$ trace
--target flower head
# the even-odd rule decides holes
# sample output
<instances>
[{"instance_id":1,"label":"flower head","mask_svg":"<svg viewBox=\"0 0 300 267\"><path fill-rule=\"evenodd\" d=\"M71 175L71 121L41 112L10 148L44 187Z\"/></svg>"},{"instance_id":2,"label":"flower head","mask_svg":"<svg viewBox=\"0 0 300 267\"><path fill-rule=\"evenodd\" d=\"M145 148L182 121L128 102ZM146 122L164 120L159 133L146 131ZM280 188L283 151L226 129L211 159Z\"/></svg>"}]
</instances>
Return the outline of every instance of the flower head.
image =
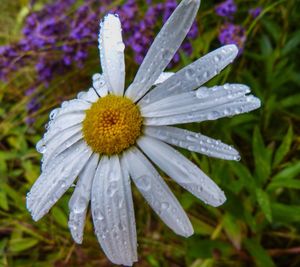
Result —
<instances>
[{"instance_id":1,"label":"flower head","mask_svg":"<svg viewBox=\"0 0 300 267\"><path fill-rule=\"evenodd\" d=\"M87 91L79 93L76 99L62 103L61 107L52 111L46 133L43 138L37 145L37 150L43 154L42 165L42 172L27 196L27 207L36 221L42 218L57 201L78 178L75 189L69 203L70 212L69 227L75 241L81 244L87 209L90 201L96 235L104 252L113 263L131 266L137 259L137 242L133 204L129 177L153 209L160 217L175 233L187 237L193 234L193 227L184 211L150 160L180 185L207 204L216 207L224 203L226 199L222 190L194 164L174 149L171 145L181 147L213 157L230 160L239 160L239 154L233 147L203 135L169 125L212 120L251 111L260 106L260 100L249 94L250 90L247 86L240 84L226 84L209 88L202 86L228 65L237 56L238 50L235 45L226 45L197 60L176 73L167 73L163 72L177 51L191 27L200 4L200 0L183 0L165 24L151 46L132 83L125 91L125 76L124 45L121 33L121 24L118 16L111 14L106 16L102 22L99 38L100 57L103 73L93 75L93 87Z\"/></svg>"},{"instance_id":2,"label":"flower head","mask_svg":"<svg viewBox=\"0 0 300 267\"><path fill-rule=\"evenodd\" d=\"M257 8L253 8L249 10L249 14L254 18L258 17L262 11L262 7L255 7Z\"/></svg>"},{"instance_id":3,"label":"flower head","mask_svg":"<svg viewBox=\"0 0 300 267\"><path fill-rule=\"evenodd\" d=\"M232 23L225 23L220 29L219 36L218 36L220 43L224 45L227 44L235 44L239 49L239 54L241 54L243 50L246 40L246 32L244 28L240 25L236 25Z\"/></svg>"},{"instance_id":4,"label":"flower head","mask_svg":"<svg viewBox=\"0 0 300 267\"><path fill-rule=\"evenodd\" d=\"M234 1L235 0L227 0L219 4L215 7L215 10L216 14L222 17L232 18L233 14L236 13L237 9L237 7Z\"/></svg>"}]
</instances>

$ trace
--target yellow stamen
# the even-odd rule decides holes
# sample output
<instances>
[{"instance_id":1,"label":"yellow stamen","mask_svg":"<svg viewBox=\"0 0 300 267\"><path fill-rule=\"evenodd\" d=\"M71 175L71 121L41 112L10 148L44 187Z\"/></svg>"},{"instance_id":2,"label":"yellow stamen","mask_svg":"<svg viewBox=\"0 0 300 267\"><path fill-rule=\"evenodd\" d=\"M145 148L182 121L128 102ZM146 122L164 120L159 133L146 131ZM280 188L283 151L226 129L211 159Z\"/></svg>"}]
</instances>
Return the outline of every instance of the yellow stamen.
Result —
<instances>
[{"instance_id":1,"label":"yellow stamen","mask_svg":"<svg viewBox=\"0 0 300 267\"><path fill-rule=\"evenodd\" d=\"M140 111L137 105L134 104L129 98L111 95L108 95L103 98L99 98L99 100L92 105L90 109L86 110L86 116L83 122L83 135L86 142L91 147L93 151L102 154L109 155L118 154L135 143L137 138L140 136L142 128L142 119Z\"/></svg>"}]
</instances>

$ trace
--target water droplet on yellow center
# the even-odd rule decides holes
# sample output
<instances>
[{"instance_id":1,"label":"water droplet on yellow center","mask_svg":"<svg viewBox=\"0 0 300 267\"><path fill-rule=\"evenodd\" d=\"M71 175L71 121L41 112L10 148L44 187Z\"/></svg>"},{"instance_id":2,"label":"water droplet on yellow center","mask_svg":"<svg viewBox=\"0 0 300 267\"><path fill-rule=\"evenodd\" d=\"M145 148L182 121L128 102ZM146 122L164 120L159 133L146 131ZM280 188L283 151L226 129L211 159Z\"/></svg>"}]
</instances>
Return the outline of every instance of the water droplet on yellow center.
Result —
<instances>
[{"instance_id":1,"label":"water droplet on yellow center","mask_svg":"<svg viewBox=\"0 0 300 267\"><path fill-rule=\"evenodd\" d=\"M128 148L134 144L141 133L142 129L142 119L140 111L137 105L134 104L133 101L125 97L110 95L103 98L99 98L99 100L92 105L90 109L86 110L86 116L83 122L83 135L86 142L91 147L93 151L101 154L110 155L117 154Z\"/></svg>"}]
</instances>

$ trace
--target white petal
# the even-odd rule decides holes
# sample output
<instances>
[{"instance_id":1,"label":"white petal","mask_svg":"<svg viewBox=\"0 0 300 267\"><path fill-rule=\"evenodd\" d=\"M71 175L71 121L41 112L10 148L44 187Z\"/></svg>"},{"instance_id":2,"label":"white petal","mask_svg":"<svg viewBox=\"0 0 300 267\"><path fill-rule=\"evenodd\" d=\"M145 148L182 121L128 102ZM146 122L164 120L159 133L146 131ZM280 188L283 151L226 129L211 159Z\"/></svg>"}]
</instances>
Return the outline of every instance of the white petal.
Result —
<instances>
[{"instance_id":1,"label":"white petal","mask_svg":"<svg viewBox=\"0 0 300 267\"><path fill-rule=\"evenodd\" d=\"M193 122L199 122L203 121L214 120L225 117L229 117L235 115L248 112L256 109L260 107L261 103L259 99L251 95L247 95L237 99L231 102L217 106L213 106L204 110L193 111L176 115L172 115L168 116L147 118L143 121L145 125L166 125L179 124Z\"/></svg>"},{"instance_id":2,"label":"white petal","mask_svg":"<svg viewBox=\"0 0 300 267\"><path fill-rule=\"evenodd\" d=\"M161 30L155 39L148 52L133 82L126 92L126 96L136 101L142 97L152 86L169 63L180 46L191 26L194 20L200 4L200 0L183 0L178 6Z\"/></svg>"},{"instance_id":3,"label":"white petal","mask_svg":"<svg viewBox=\"0 0 300 267\"><path fill-rule=\"evenodd\" d=\"M79 175L79 178L72 196L69 202L69 207L70 211L68 224L73 238L75 242L80 244L82 243L84 226L85 222L86 214L91 195L91 190L92 184L99 159L99 154L94 153L91 157L82 171Z\"/></svg>"},{"instance_id":4,"label":"white petal","mask_svg":"<svg viewBox=\"0 0 300 267\"><path fill-rule=\"evenodd\" d=\"M195 165L174 149L165 143L153 138L144 136L137 140L140 147L153 162L158 165L160 169L161 169L177 182L177 183L203 201L207 204L215 207L223 204L226 199L224 194L222 190L207 176Z\"/></svg>"},{"instance_id":5,"label":"white petal","mask_svg":"<svg viewBox=\"0 0 300 267\"><path fill-rule=\"evenodd\" d=\"M97 91L98 97L105 97L108 93L108 87L106 82L104 76L98 73L96 74L94 74L92 78L93 80L93 88Z\"/></svg>"},{"instance_id":6,"label":"white petal","mask_svg":"<svg viewBox=\"0 0 300 267\"><path fill-rule=\"evenodd\" d=\"M122 264L128 266L132 266L133 262L137 261L137 255L136 246L137 248L136 235L134 214L130 182L128 172L121 166L117 156L113 156L109 159L105 156L103 156L97 169L93 183L92 190L92 202L91 200L92 213L96 234L99 242L104 252L111 261L116 264Z\"/></svg>"},{"instance_id":7,"label":"white petal","mask_svg":"<svg viewBox=\"0 0 300 267\"><path fill-rule=\"evenodd\" d=\"M82 141L81 141L56 157L47 170L42 173L33 186L27 197L27 207L31 214L34 220L38 220L46 214L49 210L58 200L72 184L88 160L92 153L89 147Z\"/></svg>"},{"instance_id":8,"label":"white petal","mask_svg":"<svg viewBox=\"0 0 300 267\"><path fill-rule=\"evenodd\" d=\"M144 133L147 135L173 145L177 146L206 155L213 157L230 160L239 160L240 158L239 153L234 148L223 143L218 140L215 140L206 136L186 130L178 128L167 126L148 126L144 128Z\"/></svg>"},{"instance_id":9,"label":"white petal","mask_svg":"<svg viewBox=\"0 0 300 267\"><path fill-rule=\"evenodd\" d=\"M94 88L91 88L87 91L83 91L78 93L77 98L80 99L84 100L88 102L92 103L96 102L99 98L99 97L95 91Z\"/></svg>"},{"instance_id":10,"label":"white petal","mask_svg":"<svg viewBox=\"0 0 300 267\"><path fill-rule=\"evenodd\" d=\"M158 78L155 82L154 85L157 85L162 83L168 79L175 74L172 72L163 72Z\"/></svg>"},{"instance_id":11,"label":"white petal","mask_svg":"<svg viewBox=\"0 0 300 267\"><path fill-rule=\"evenodd\" d=\"M60 116L68 115L66 114L82 113L91 107L91 103L83 99L72 99L74 100L66 101L62 102L61 107L52 111L49 116L50 120L56 121Z\"/></svg>"},{"instance_id":12,"label":"white petal","mask_svg":"<svg viewBox=\"0 0 300 267\"><path fill-rule=\"evenodd\" d=\"M101 64L103 72L103 74L110 92L116 95L123 95L124 91L125 77L125 65L124 52L125 46L122 39L122 32L120 20L117 16L112 14L108 14L100 24L99 44Z\"/></svg>"},{"instance_id":13,"label":"white petal","mask_svg":"<svg viewBox=\"0 0 300 267\"><path fill-rule=\"evenodd\" d=\"M53 141L45 146L42 161L42 171L46 170L47 167L55 157L82 139L83 139L83 136L81 131L71 135L73 131L69 131L67 132L63 131L60 135L56 136L58 137L56 143L54 139Z\"/></svg>"},{"instance_id":14,"label":"white petal","mask_svg":"<svg viewBox=\"0 0 300 267\"><path fill-rule=\"evenodd\" d=\"M44 153L46 146L47 142L55 138L62 133L67 130L73 131L74 134L78 132L78 130L81 131L82 127L82 121L83 121L85 117L85 113L76 113L72 114L72 113L67 115L61 116L56 120L51 121L48 123L47 130L42 139L37 143L36 148L39 153Z\"/></svg>"},{"instance_id":15,"label":"white petal","mask_svg":"<svg viewBox=\"0 0 300 267\"><path fill-rule=\"evenodd\" d=\"M130 175L139 190L152 208L167 225L177 234L187 237L193 234L193 228L187 216L178 201L159 174L145 156L136 148L133 148L125 153L123 159L128 167Z\"/></svg>"},{"instance_id":16,"label":"white petal","mask_svg":"<svg viewBox=\"0 0 300 267\"><path fill-rule=\"evenodd\" d=\"M240 84L226 84L222 86L216 86L211 88L203 87L200 88L196 91L191 91L168 97L162 99L145 106L141 108L141 112L144 117L160 117L192 112L199 110L204 110L209 109L213 107L232 102L236 99L243 97L245 94L251 92L248 86Z\"/></svg>"},{"instance_id":17,"label":"white petal","mask_svg":"<svg viewBox=\"0 0 300 267\"><path fill-rule=\"evenodd\" d=\"M238 48L234 45L226 45L209 53L182 69L176 73L170 78L163 83L159 85L146 95L139 103L142 106L159 100L169 96L178 94L196 89L215 76L223 69L234 60L238 53Z\"/></svg>"}]
</instances>

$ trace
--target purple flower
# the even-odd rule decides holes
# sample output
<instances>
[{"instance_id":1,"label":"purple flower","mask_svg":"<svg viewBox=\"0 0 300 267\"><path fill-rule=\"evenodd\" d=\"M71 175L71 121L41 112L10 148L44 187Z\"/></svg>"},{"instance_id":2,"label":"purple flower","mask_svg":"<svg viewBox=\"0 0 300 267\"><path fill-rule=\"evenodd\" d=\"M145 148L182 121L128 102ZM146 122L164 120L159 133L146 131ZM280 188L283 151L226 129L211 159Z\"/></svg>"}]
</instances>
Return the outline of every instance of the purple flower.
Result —
<instances>
[{"instance_id":1,"label":"purple flower","mask_svg":"<svg viewBox=\"0 0 300 267\"><path fill-rule=\"evenodd\" d=\"M216 14L222 17L226 17L231 19L234 13L236 13L237 9L237 7L234 1L235 0L227 0L219 4L215 7L215 10Z\"/></svg>"},{"instance_id":2,"label":"purple flower","mask_svg":"<svg viewBox=\"0 0 300 267\"><path fill-rule=\"evenodd\" d=\"M262 11L262 7L255 7L257 8L253 8L249 10L249 14L254 18L258 17Z\"/></svg>"},{"instance_id":3,"label":"purple flower","mask_svg":"<svg viewBox=\"0 0 300 267\"><path fill-rule=\"evenodd\" d=\"M3 47L0 47L0 79L4 80L10 74L26 65L35 65L36 72L38 77L36 82L43 83L47 86L54 77L62 74L70 70L73 66L82 67L88 56L88 52L89 48L97 43L99 26L99 19L106 13L111 12L119 14L122 21L123 35L126 46L132 49L134 54L133 57L136 62L140 64L145 56L146 52L153 40L158 22L165 21L169 17L176 7L176 0L169 0L163 3L154 3L150 0L146 12L141 12L136 0L128 0L123 4L112 9L110 7L112 1L103 0L99 8L99 0L88 0L73 12L69 12L76 0L70 0L60 1L56 0L49 4L46 4L42 10L30 13L27 17L23 30L24 37L18 43ZM189 40L195 39L198 34L198 29L195 23L188 35ZM182 50L188 54L192 52L192 47L188 39L182 46ZM179 53L174 58L173 62L180 61Z\"/></svg>"},{"instance_id":4,"label":"purple flower","mask_svg":"<svg viewBox=\"0 0 300 267\"><path fill-rule=\"evenodd\" d=\"M229 44L234 44L238 46L239 48L239 54L241 54L243 50L246 40L246 34L245 30L241 25L237 25L230 23L225 23L220 29L219 35L218 38L220 42L222 45Z\"/></svg>"}]
</instances>

